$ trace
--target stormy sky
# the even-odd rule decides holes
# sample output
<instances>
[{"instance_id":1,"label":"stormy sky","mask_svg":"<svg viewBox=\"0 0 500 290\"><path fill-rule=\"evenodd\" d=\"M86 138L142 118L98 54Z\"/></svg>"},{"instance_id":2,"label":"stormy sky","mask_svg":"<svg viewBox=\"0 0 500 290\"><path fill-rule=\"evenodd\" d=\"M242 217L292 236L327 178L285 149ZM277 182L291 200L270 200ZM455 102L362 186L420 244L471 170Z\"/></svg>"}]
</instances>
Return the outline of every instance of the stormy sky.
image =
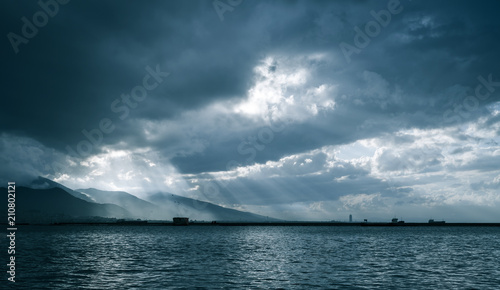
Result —
<instances>
[{"instance_id":1,"label":"stormy sky","mask_svg":"<svg viewBox=\"0 0 500 290\"><path fill-rule=\"evenodd\" d=\"M430 218L452 221L498 222L500 218L500 26L498 1L245 1L67 1L43 0L39 2L2 1L2 105L0 109L0 180L22 183L41 175L73 188L96 187L105 190L123 190L144 198L150 193L165 191L278 218L297 220L346 220L351 213L355 220L387 220L396 216L408 221L425 221Z\"/></svg>"}]
</instances>

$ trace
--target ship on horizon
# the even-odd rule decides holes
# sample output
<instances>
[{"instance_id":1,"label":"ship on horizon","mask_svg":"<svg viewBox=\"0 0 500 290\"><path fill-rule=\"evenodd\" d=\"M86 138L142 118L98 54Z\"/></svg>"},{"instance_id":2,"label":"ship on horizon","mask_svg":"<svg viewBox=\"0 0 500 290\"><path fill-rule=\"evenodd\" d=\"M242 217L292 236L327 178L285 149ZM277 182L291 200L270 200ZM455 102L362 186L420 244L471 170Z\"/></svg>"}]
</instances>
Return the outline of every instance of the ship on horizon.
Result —
<instances>
[{"instance_id":1,"label":"ship on horizon","mask_svg":"<svg viewBox=\"0 0 500 290\"><path fill-rule=\"evenodd\" d=\"M431 224L444 224L445 222L444 220L438 221L433 220L435 219L429 219L428 223Z\"/></svg>"}]
</instances>

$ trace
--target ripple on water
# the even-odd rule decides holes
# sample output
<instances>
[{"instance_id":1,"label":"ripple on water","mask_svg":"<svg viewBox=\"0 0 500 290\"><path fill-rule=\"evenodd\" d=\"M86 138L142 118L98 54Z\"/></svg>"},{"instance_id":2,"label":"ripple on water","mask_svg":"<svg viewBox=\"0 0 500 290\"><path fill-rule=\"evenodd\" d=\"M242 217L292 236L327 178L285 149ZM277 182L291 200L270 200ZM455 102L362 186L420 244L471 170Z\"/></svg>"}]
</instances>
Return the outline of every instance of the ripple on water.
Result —
<instances>
[{"instance_id":1,"label":"ripple on water","mask_svg":"<svg viewBox=\"0 0 500 290\"><path fill-rule=\"evenodd\" d=\"M500 228L439 227L427 228L306 227L145 227L63 226L59 227L39 226L28 226L19 229L18 248L18 281L16 287L28 289L76 289L110 289L187 287L202 286L217 288L340 288L359 289L372 288L391 289L467 288L496 289L500 282L500 248L497 241L500 237Z\"/></svg>"}]
</instances>

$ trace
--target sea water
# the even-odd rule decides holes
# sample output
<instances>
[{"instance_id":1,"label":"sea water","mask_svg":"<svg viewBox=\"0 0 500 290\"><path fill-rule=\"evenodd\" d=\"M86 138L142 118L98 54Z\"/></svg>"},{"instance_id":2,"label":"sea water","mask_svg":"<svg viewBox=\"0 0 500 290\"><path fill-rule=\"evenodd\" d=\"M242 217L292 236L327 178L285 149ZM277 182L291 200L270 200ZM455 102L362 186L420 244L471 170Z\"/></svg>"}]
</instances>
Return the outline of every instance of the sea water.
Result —
<instances>
[{"instance_id":1,"label":"sea water","mask_svg":"<svg viewBox=\"0 0 500 290\"><path fill-rule=\"evenodd\" d=\"M186 226L182 227L162 226L22 226L16 232L16 283L8 282L6 273L0 288L33 289L188 289L196 288L263 289L455 289L500 289L500 227L439 227L281 226Z\"/></svg>"}]
</instances>

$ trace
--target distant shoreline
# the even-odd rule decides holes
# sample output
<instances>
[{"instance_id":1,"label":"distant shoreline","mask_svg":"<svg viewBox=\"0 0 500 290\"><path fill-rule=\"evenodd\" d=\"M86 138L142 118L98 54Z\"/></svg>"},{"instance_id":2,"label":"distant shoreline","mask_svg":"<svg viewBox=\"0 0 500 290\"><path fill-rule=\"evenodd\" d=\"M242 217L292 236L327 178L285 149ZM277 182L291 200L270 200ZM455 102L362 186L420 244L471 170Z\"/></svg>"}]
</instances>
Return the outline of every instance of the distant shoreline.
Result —
<instances>
[{"instance_id":1,"label":"distant shoreline","mask_svg":"<svg viewBox=\"0 0 500 290\"><path fill-rule=\"evenodd\" d=\"M115 226L181 226L179 227L186 226L343 226L380 227L454 227L458 226L481 227L500 227L500 223L410 223L412 222L404 223L376 222L314 222L214 222L216 223L208 222L190 222L189 225L178 225L171 222L159 222L155 221L149 222L144 221L140 222L130 221L132 222L124 222L120 223L114 222L66 222L47 224L20 224L20 226L25 225L59 226L70 225L92 225Z\"/></svg>"}]
</instances>

